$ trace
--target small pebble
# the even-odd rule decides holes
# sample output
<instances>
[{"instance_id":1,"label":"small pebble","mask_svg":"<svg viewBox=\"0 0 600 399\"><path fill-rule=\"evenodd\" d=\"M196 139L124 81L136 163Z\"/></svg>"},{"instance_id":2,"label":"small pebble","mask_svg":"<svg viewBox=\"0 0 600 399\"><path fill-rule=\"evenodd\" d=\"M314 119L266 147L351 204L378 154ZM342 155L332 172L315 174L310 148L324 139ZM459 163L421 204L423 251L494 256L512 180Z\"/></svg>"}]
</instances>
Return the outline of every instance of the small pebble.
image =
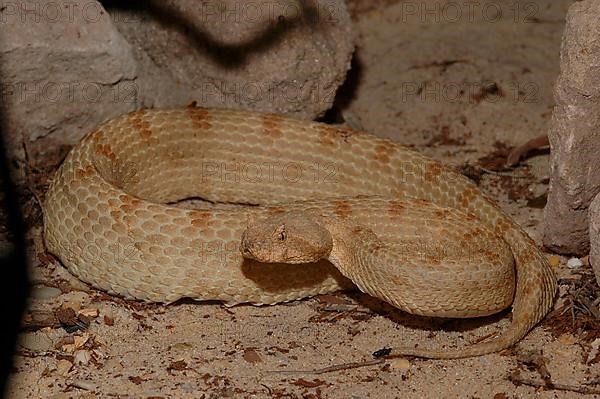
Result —
<instances>
[{"instance_id":1,"label":"small pebble","mask_svg":"<svg viewBox=\"0 0 600 399\"><path fill-rule=\"evenodd\" d=\"M78 365L87 365L91 359L91 357L90 353L86 350L77 350L74 355L74 363Z\"/></svg>"},{"instance_id":2,"label":"small pebble","mask_svg":"<svg viewBox=\"0 0 600 399\"><path fill-rule=\"evenodd\" d=\"M91 318L95 318L99 316L99 309L95 308L85 308L80 310L79 310L78 314L81 315Z\"/></svg>"},{"instance_id":3,"label":"small pebble","mask_svg":"<svg viewBox=\"0 0 600 399\"><path fill-rule=\"evenodd\" d=\"M569 267L571 269L577 269L583 266L583 262L578 258L570 258L567 262L567 267Z\"/></svg>"},{"instance_id":4,"label":"small pebble","mask_svg":"<svg viewBox=\"0 0 600 399\"><path fill-rule=\"evenodd\" d=\"M67 307L71 308L76 311L78 311L84 306L90 303L90 297L87 293L79 291L72 291L62 295L63 301L63 307Z\"/></svg>"},{"instance_id":5,"label":"small pebble","mask_svg":"<svg viewBox=\"0 0 600 399\"><path fill-rule=\"evenodd\" d=\"M74 337L74 345L76 348L80 348L84 345L90 340L91 336L89 333L83 333L83 334L75 336Z\"/></svg>"},{"instance_id":6,"label":"small pebble","mask_svg":"<svg viewBox=\"0 0 600 399\"><path fill-rule=\"evenodd\" d=\"M392 363L392 367L395 369L400 370L407 370L410 368L410 364L409 360L402 358L396 360Z\"/></svg>"}]
</instances>

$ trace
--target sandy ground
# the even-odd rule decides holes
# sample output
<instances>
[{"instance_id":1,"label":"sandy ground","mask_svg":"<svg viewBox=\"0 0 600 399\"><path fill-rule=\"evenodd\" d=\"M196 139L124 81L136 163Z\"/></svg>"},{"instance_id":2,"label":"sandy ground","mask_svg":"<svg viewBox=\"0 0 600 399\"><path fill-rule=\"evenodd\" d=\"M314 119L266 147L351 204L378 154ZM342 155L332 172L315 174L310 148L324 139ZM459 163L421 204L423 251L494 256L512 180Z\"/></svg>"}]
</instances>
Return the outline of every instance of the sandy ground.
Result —
<instances>
[{"instance_id":1,"label":"sandy ground","mask_svg":"<svg viewBox=\"0 0 600 399\"><path fill-rule=\"evenodd\" d=\"M579 313L568 307L567 324L558 316L545 320L513 349L476 358L447 361L396 358L353 369L323 370L334 365L373 361L372 353L381 348L407 345L437 348L458 348L507 328L510 313L468 321L426 319L407 315L359 293L339 293L271 307L238 306L229 308L217 303L201 304L186 302L165 306L130 303L84 287L42 251L39 228L32 232L33 277L35 285L9 391L9 398L406 398L519 398L523 397L564 398L587 396L573 391L599 389L598 342L584 324L575 323ZM473 165L481 186L540 243L542 212L539 198L547 191L548 153L540 150L512 170L497 172L498 160L504 160L507 147L517 146L547 131L553 103L552 86L558 72L559 50L565 12L571 0L551 0L523 2L504 1L456 2L382 1L372 2L352 1L359 41L354 67L340 95L338 110L350 124L382 136L392 137L456 168ZM555 257L562 290L556 308L564 309L574 289L589 281L589 267L574 272L565 266L566 259ZM543 375L564 391L512 383L510 377L544 384ZM482 166L496 173L481 173Z\"/></svg>"}]
</instances>

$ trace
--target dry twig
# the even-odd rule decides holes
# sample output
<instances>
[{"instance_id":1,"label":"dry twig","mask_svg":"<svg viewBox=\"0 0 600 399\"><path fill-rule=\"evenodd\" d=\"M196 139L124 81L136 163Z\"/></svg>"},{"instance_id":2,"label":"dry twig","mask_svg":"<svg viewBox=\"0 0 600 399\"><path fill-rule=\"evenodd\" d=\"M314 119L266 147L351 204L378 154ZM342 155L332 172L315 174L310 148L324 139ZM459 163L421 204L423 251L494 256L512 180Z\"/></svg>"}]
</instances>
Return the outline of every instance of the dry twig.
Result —
<instances>
[{"instance_id":1,"label":"dry twig","mask_svg":"<svg viewBox=\"0 0 600 399\"><path fill-rule=\"evenodd\" d=\"M340 364L327 367L319 369L309 370L275 370L271 372L277 373L294 374L300 373L307 374L312 374L316 375L339 371L357 368L371 366L381 364L385 362L384 358L371 360L362 362L353 362Z\"/></svg>"},{"instance_id":2,"label":"dry twig","mask_svg":"<svg viewBox=\"0 0 600 399\"><path fill-rule=\"evenodd\" d=\"M521 377L519 373L518 372L511 374L507 379L517 386L521 385L525 385L537 388L543 388L549 390L557 390L575 392L585 394L596 395L600 394L600 389L592 388L587 386L579 385L574 385L557 383L547 380L548 381L543 381L525 378Z\"/></svg>"}]
</instances>

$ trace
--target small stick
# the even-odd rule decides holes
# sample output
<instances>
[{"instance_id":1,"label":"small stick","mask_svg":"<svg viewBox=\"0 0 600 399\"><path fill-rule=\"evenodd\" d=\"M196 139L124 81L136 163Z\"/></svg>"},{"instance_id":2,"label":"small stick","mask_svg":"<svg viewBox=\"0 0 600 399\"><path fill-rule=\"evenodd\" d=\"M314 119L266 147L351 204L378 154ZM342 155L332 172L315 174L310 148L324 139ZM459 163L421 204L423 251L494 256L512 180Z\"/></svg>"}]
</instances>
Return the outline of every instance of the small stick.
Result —
<instances>
[{"instance_id":1,"label":"small stick","mask_svg":"<svg viewBox=\"0 0 600 399\"><path fill-rule=\"evenodd\" d=\"M585 394L600 394L600 389L590 388L590 387L556 383L523 378L517 375L512 375L508 377L510 381L517 385L521 384L537 388L542 388L550 390L558 390L575 392Z\"/></svg>"},{"instance_id":2,"label":"small stick","mask_svg":"<svg viewBox=\"0 0 600 399\"><path fill-rule=\"evenodd\" d=\"M519 175L509 172L500 172L485 168L481 167L477 167L481 170L486 173L504 177L518 178L521 179L528 178L531 176L527 175Z\"/></svg>"},{"instance_id":3,"label":"small stick","mask_svg":"<svg viewBox=\"0 0 600 399\"><path fill-rule=\"evenodd\" d=\"M360 311L358 307L358 305L344 304L329 304L327 305L321 309L322 311L333 312L338 312L342 313L343 312Z\"/></svg>"},{"instance_id":4,"label":"small stick","mask_svg":"<svg viewBox=\"0 0 600 399\"><path fill-rule=\"evenodd\" d=\"M585 297L580 297L582 298L579 298L580 303L597 319L600 319L600 312L593 304L592 302Z\"/></svg>"},{"instance_id":5,"label":"small stick","mask_svg":"<svg viewBox=\"0 0 600 399\"><path fill-rule=\"evenodd\" d=\"M362 362L353 362L340 364L327 367L319 369L309 370L275 370L270 372L278 373L293 374L299 373L310 374L318 375L333 372L351 369L376 365L384 363L386 361L383 359L376 359Z\"/></svg>"},{"instance_id":6,"label":"small stick","mask_svg":"<svg viewBox=\"0 0 600 399\"><path fill-rule=\"evenodd\" d=\"M77 379L68 383L68 385L77 388L88 391L96 391L97 387L91 382L78 379Z\"/></svg>"},{"instance_id":7,"label":"small stick","mask_svg":"<svg viewBox=\"0 0 600 399\"><path fill-rule=\"evenodd\" d=\"M518 164L522 158L524 158L526 154L532 150L539 150L549 146L549 140L547 135L542 135L530 140L524 144L512 150L507 157L506 164L508 166L514 166Z\"/></svg>"}]
</instances>

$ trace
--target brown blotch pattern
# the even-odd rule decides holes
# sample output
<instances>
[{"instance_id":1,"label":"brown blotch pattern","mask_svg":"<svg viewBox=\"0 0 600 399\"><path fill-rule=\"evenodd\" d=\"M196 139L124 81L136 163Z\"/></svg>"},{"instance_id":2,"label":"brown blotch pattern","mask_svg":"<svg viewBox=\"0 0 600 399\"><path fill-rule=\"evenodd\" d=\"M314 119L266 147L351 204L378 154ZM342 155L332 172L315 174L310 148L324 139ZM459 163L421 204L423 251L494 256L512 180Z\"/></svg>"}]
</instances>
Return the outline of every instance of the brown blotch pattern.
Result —
<instances>
[{"instance_id":1,"label":"brown blotch pattern","mask_svg":"<svg viewBox=\"0 0 600 399\"><path fill-rule=\"evenodd\" d=\"M343 200L334 200L332 203L334 212L337 216L343 219L347 218L352 214L352 210L350 205L347 201Z\"/></svg>"},{"instance_id":2,"label":"brown blotch pattern","mask_svg":"<svg viewBox=\"0 0 600 399\"><path fill-rule=\"evenodd\" d=\"M76 171L76 176L78 179L82 179L91 175L94 174L94 168L92 165L88 165L84 168L78 168Z\"/></svg>"},{"instance_id":3,"label":"brown blotch pattern","mask_svg":"<svg viewBox=\"0 0 600 399\"><path fill-rule=\"evenodd\" d=\"M388 142L383 142L375 145L375 151L374 158L378 161L385 163L389 163L392 156L395 150L395 146Z\"/></svg>"},{"instance_id":4,"label":"brown blotch pattern","mask_svg":"<svg viewBox=\"0 0 600 399\"><path fill-rule=\"evenodd\" d=\"M467 187L458 197L458 202L462 207L467 208L468 208L474 198L478 197L478 190L472 187Z\"/></svg>"},{"instance_id":5,"label":"brown blotch pattern","mask_svg":"<svg viewBox=\"0 0 600 399\"><path fill-rule=\"evenodd\" d=\"M144 140L148 140L152 135L152 131L149 122L143 119L147 111L141 110L136 112L130 113L128 116L129 123L131 124Z\"/></svg>"},{"instance_id":6,"label":"brown blotch pattern","mask_svg":"<svg viewBox=\"0 0 600 399\"><path fill-rule=\"evenodd\" d=\"M91 137L93 141L96 145L101 143L104 140L105 136L103 131L102 130L98 130L91 134Z\"/></svg>"},{"instance_id":7,"label":"brown blotch pattern","mask_svg":"<svg viewBox=\"0 0 600 399\"><path fill-rule=\"evenodd\" d=\"M336 145L339 141L348 142L349 137L350 137L355 133L351 129L345 128L337 128L327 125L319 125L318 128L319 139L319 143L326 146L332 146Z\"/></svg>"},{"instance_id":8,"label":"brown blotch pattern","mask_svg":"<svg viewBox=\"0 0 600 399\"><path fill-rule=\"evenodd\" d=\"M191 212L190 213L191 219L192 219L190 223L194 226L202 228L205 228L209 226L210 221L212 213L209 211L196 210Z\"/></svg>"},{"instance_id":9,"label":"brown blotch pattern","mask_svg":"<svg viewBox=\"0 0 600 399\"><path fill-rule=\"evenodd\" d=\"M115 163L117 159L116 155L109 144L103 144L98 142L95 146L95 150L97 154L102 155L106 157L111 160L111 162Z\"/></svg>"},{"instance_id":10,"label":"brown blotch pattern","mask_svg":"<svg viewBox=\"0 0 600 399\"><path fill-rule=\"evenodd\" d=\"M130 195L126 194L122 194L119 198L124 203L119 207L122 211L127 213L131 213L138 209L141 202L140 200Z\"/></svg>"},{"instance_id":11,"label":"brown blotch pattern","mask_svg":"<svg viewBox=\"0 0 600 399\"><path fill-rule=\"evenodd\" d=\"M495 231L500 235L503 236L506 232L507 231L512 228L512 227L511 223L504 219L500 219L502 220L499 220L495 227Z\"/></svg>"},{"instance_id":12,"label":"brown blotch pattern","mask_svg":"<svg viewBox=\"0 0 600 399\"><path fill-rule=\"evenodd\" d=\"M281 128L281 123L282 117L275 115L265 115L262 120L263 132L265 135L273 139L280 138L283 134Z\"/></svg>"},{"instance_id":13,"label":"brown blotch pattern","mask_svg":"<svg viewBox=\"0 0 600 399\"><path fill-rule=\"evenodd\" d=\"M391 200L389 203L389 207L388 211L392 217L396 217L401 215L404 211L405 209L405 205L402 201L396 200Z\"/></svg>"},{"instance_id":14,"label":"brown blotch pattern","mask_svg":"<svg viewBox=\"0 0 600 399\"><path fill-rule=\"evenodd\" d=\"M443 169L442 165L436 162L432 162L434 163L429 164L424 174L424 178L426 182L432 183L436 182L436 181L441 174Z\"/></svg>"},{"instance_id":15,"label":"brown blotch pattern","mask_svg":"<svg viewBox=\"0 0 600 399\"><path fill-rule=\"evenodd\" d=\"M104 156L108 158L113 162L116 162L116 154L112 150L110 145L103 143L105 136L104 132L102 130L98 130L91 135L91 138L94 144L94 148L96 153Z\"/></svg>"},{"instance_id":16,"label":"brown blotch pattern","mask_svg":"<svg viewBox=\"0 0 600 399\"><path fill-rule=\"evenodd\" d=\"M519 257L520 261L524 263L527 262L533 262L535 259L535 254L531 251L525 251L521 253Z\"/></svg>"},{"instance_id":17,"label":"brown blotch pattern","mask_svg":"<svg viewBox=\"0 0 600 399\"><path fill-rule=\"evenodd\" d=\"M472 241L477 238L483 235L485 231L480 228L476 228L464 234L463 237L466 242L468 242Z\"/></svg>"},{"instance_id":18,"label":"brown blotch pattern","mask_svg":"<svg viewBox=\"0 0 600 399\"><path fill-rule=\"evenodd\" d=\"M199 108L195 108L187 107L186 112L196 127L203 130L207 130L211 128L211 125L209 121L210 117L210 113L207 109Z\"/></svg>"},{"instance_id":19,"label":"brown blotch pattern","mask_svg":"<svg viewBox=\"0 0 600 399\"><path fill-rule=\"evenodd\" d=\"M434 211L434 215L438 218L442 220L445 220L449 218L450 214L450 210L445 208L439 208L441 209L437 209Z\"/></svg>"}]
</instances>

